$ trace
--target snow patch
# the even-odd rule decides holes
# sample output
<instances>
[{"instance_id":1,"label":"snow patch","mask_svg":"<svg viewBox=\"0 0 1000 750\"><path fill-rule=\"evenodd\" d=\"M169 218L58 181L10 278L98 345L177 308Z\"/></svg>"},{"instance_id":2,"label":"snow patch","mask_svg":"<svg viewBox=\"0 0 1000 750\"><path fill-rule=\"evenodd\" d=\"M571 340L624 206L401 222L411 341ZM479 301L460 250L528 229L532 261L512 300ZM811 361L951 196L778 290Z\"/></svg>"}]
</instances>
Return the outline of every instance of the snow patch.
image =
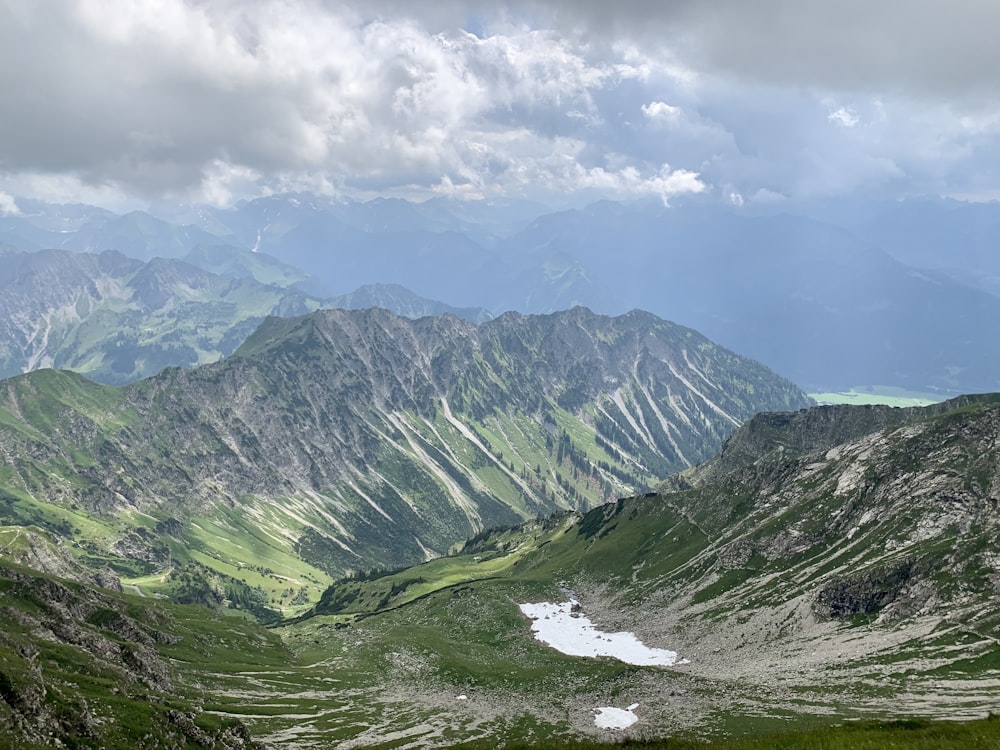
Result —
<instances>
[{"instance_id":1,"label":"snow patch","mask_svg":"<svg viewBox=\"0 0 1000 750\"><path fill-rule=\"evenodd\" d=\"M639 704L634 704L627 709L623 709L612 707L599 707L595 709L596 713L594 720L595 725L600 728L609 729L624 729L634 724L638 721L638 717L633 711Z\"/></svg>"},{"instance_id":2,"label":"snow patch","mask_svg":"<svg viewBox=\"0 0 1000 750\"><path fill-rule=\"evenodd\" d=\"M587 617L573 610L579 606L577 602L572 600L562 603L523 603L518 606L523 614L533 621L531 629L536 639L567 655L587 657L609 656L629 664L644 666L672 666L678 662L678 654L674 651L647 647L631 632L607 633L597 629Z\"/></svg>"}]
</instances>

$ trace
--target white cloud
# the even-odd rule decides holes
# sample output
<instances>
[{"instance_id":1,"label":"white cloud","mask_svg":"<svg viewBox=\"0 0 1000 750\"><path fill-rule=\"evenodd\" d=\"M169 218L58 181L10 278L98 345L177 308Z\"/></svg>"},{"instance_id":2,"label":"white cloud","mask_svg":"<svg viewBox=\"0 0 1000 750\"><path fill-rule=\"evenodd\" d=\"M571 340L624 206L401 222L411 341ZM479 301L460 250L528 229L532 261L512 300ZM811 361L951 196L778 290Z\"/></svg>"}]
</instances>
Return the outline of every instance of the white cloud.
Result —
<instances>
[{"instance_id":1,"label":"white cloud","mask_svg":"<svg viewBox=\"0 0 1000 750\"><path fill-rule=\"evenodd\" d=\"M366 19L348 9L297 0L206 4L172 0L88 2L79 0L53 24L42 10L21 15L19 29L0 23L0 70L11 71L26 59L46 62L22 71L0 111L0 161L13 176L23 171L70 175L83 184L108 185L154 197L183 195L218 203L248 189L300 181L294 174L345 190L429 190L446 182L490 184L504 163L519 164L527 158L502 132L511 128L551 145L577 131L601 127L602 119L594 103L593 92L649 73L619 57L589 59L587 46L547 30L514 25L482 37L457 30L432 33L411 19ZM51 44L59 53L26 52L25 38ZM488 160L470 143L484 145Z\"/></svg>"},{"instance_id":2,"label":"white cloud","mask_svg":"<svg viewBox=\"0 0 1000 750\"><path fill-rule=\"evenodd\" d=\"M665 164L653 174L644 174L635 166L628 166L616 171L610 171L600 167L585 168L576 163L570 183L581 189L591 189L620 198L629 198L643 196L655 196L660 198L664 204L669 204L669 199L677 195L699 193L706 189L697 172L681 169L674 170Z\"/></svg>"},{"instance_id":3,"label":"white cloud","mask_svg":"<svg viewBox=\"0 0 1000 750\"><path fill-rule=\"evenodd\" d=\"M21 212L15 201L14 197L4 192L0 191L0 215L7 216L17 216L21 214Z\"/></svg>"},{"instance_id":4,"label":"white cloud","mask_svg":"<svg viewBox=\"0 0 1000 750\"><path fill-rule=\"evenodd\" d=\"M15 174L5 174L0 177L0 183L7 194L28 198L39 199L59 203L81 203L100 206L111 206L124 211L143 208L147 204L135 198L117 186L84 182L78 176L70 174L32 171L22 171Z\"/></svg>"},{"instance_id":5,"label":"white cloud","mask_svg":"<svg viewBox=\"0 0 1000 750\"><path fill-rule=\"evenodd\" d=\"M200 202L220 207L224 207L231 204L235 197L253 190L260 176L255 170L245 167L229 164L220 160L213 160L206 168L200 186Z\"/></svg>"},{"instance_id":6,"label":"white cloud","mask_svg":"<svg viewBox=\"0 0 1000 750\"><path fill-rule=\"evenodd\" d=\"M654 101L647 104L642 105L641 110L649 120L661 122L669 124L676 124L680 119L682 112L680 108L661 101Z\"/></svg>"},{"instance_id":7,"label":"white cloud","mask_svg":"<svg viewBox=\"0 0 1000 750\"><path fill-rule=\"evenodd\" d=\"M590 36L626 37L649 50L657 45L672 48L687 64L702 73L773 85L868 93L889 93L954 101L960 99L973 108L987 96L1000 94L1000 46L996 42L996 31L1000 26L1000 5L992 0L879 0L840 0L834 3L806 2L799 0L713 0L674 0L668 4L659 0L542 0L532 3L510 3L521 7L528 5L561 27L574 30L585 29Z\"/></svg>"},{"instance_id":8,"label":"white cloud","mask_svg":"<svg viewBox=\"0 0 1000 750\"><path fill-rule=\"evenodd\" d=\"M844 127L852 128L859 123L859 119L853 111L844 107L840 107L828 114L828 120Z\"/></svg>"},{"instance_id":9,"label":"white cloud","mask_svg":"<svg viewBox=\"0 0 1000 750\"><path fill-rule=\"evenodd\" d=\"M62 200L136 201L167 198L224 203L243 196L293 188L360 195L546 195L669 196L724 185L712 194L740 193L749 203L762 187L790 197L865 188L981 194L1000 178L1000 78L993 74L1000 60L993 36L1000 5L960 0L946 6L917 0L921 12L903 12L914 0L889 0L875 7L848 0L835 8L789 0L694 2L563 0L402 2L398 0L39 0L0 6L0 190Z\"/></svg>"}]
</instances>

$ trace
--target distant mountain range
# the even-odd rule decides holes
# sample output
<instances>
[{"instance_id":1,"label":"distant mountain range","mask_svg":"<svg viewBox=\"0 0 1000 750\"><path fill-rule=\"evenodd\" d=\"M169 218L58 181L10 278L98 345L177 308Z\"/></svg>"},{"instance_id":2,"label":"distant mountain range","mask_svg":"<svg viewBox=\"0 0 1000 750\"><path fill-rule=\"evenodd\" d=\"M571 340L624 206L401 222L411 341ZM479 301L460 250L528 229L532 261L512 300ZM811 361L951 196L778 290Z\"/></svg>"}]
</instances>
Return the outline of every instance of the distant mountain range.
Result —
<instances>
[{"instance_id":1,"label":"distant mountain range","mask_svg":"<svg viewBox=\"0 0 1000 750\"><path fill-rule=\"evenodd\" d=\"M153 377L121 388L99 385L71 373L45 370L0 382L0 513L7 524L43 524L84 546L93 562L135 577L195 562L246 584L274 586L246 569L267 567L313 591L331 573L408 563L439 554L484 528L546 514L561 508L584 508L651 487L670 473L707 459L734 428L760 410L797 409L810 403L797 387L758 364L717 346L695 332L638 312L610 319L579 308L547 316L506 315L478 326L453 316L406 319L383 310L323 311L297 318L270 318L227 360L189 370L170 368Z\"/></svg>"},{"instance_id":2,"label":"distant mountain range","mask_svg":"<svg viewBox=\"0 0 1000 750\"><path fill-rule=\"evenodd\" d=\"M169 366L193 367L232 353L267 315L297 316L323 307L333 308L384 307L411 317L449 313L478 322L491 318L486 310L457 308L420 297L398 286L370 285L341 297L321 298L307 292L320 290L311 277L266 255L224 246L197 246L183 260L160 258L142 262L108 249L98 255L60 250L47 250L28 253L10 249L0 253L0 378L46 367L69 369L104 383L120 384L148 377Z\"/></svg>"},{"instance_id":3,"label":"distant mountain range","mask_svg":"<svg viewBox=\"0 0 1000 750\"><path fill-rule=\"evenodd\" d=\"M760 217L666 209L661 206L598 204L586 210L545 217L505 243L506 255L547 261L546 272L560 288L559 294L603 310L631 304L692 327L736 350L756 358L810 389L826 385L891 384L918 390L979 391L1000 388L1000 327L986 321L1000 321L1000 298L963 284L939 270L921 270L904 264L876 245L837 226L813 219L783 215Z\"/></svg>"},{"instance_id":4,"label":"distant mountain range","mask_svg":"<svg viewBox=\"0 0 1000 750\"><path fill-rule=\"evenodd\" d=\"M328 301L325 306L339 309L358 310L373 308L381 308L410 319L448 314L476 323L481 323L491 320L494 316L489 310L480 307L461 308L422 298L399 284L368 284L360 287L353 292L337 296Z\"/></svg>"},{"instance_id":5,"label":"distant mountain range","mask_svg":"<svg viewBox=\"0 0 1000 750\"><path fill-rule=\"evenodd\" d=\"M21 215L0 217L0 242L25 250L56 248L92 252L113 249L144 261L156 257L182 258L220 275L244 274L325 300L370 284L399 285L423 297L496 314L508 310L541 314L580 305L611 315L639 308L692 327L735 350L754 357L812 390L836 390L858 385L887 385L944 394L1000 389L1000 296L1000 262L990 250L1000 235L1000 206L928 199L867 207L848 202L800 208L805 214L765 213L692 201L669 209L657 202L597 203L582 209L551 213L531 203L379 200L362 203L305 195L283 195L257 199L226 210L199 206L158 210L159 217L137 211L121 216L91 207L18 202ZM256 251L235 266L219 247Z\"/></svg>"}]
</instances>

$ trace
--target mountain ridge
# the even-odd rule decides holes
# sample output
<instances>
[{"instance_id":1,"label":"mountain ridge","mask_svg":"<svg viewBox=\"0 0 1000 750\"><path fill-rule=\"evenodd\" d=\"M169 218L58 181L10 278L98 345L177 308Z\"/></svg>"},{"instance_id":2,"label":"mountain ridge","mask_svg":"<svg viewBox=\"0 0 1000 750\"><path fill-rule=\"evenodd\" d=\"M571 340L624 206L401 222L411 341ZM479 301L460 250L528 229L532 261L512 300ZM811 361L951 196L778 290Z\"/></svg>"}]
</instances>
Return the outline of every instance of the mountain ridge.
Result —
<instances>
[{"instance_id":1,"label":"mountain ridge","mask_svg":"<svg viewBox=\"0 0 1000 750\"><path fill-rule=\"evenodd\" d=\"M945 200L922 200L862 207L847 199L827 205L799 204L786 210L714 205L696 201L668 208L656 201L600 202L580 208L546 213L543 207L493 203L374 201L362 203L304 194L288 194L256 199L228 209L201 207L164 213L171 221L133 214L123 218L91 207L32 205L31 215L0 217L0 238L25 247L119 248L146 259L155 255L184 255L198 245L233 245L269 254L313 277L306 291L351 289L371 283L402 283L419 294L458 305L543 313L580 304L614 315L636 306L696 328L719 342L758 359L812 390L824 391L879 384L945 394L998 389L995 327L975 323L1000 318L996 279L1000 272L987 249L1000 218L995 204L961 205Z\"/></svg>"},{"instance_id":2,"label":"mountain ridge","mask_svg":"<svg viewBox=\"0 0 1000 750\"><path fill-rule=\"evenodd\" d=\"M0 465L12 523L24 521L18 512L56 514L71 528L88 528L93 512L104 526L93 554L137 560L148 573L185 554L173 538L200 550L200 561L238 578L252 562L237 546L223 553L213 547L213 535L255 536L259 553L287 565L307 564L299 578L314 588L325 574L382 565L395 566L441 553L478 530L569 507L587 507L653 484L674 467L681 468L709 455L732 429L759 409L804 406L809 400L789 382L686 329L638 312L612 319L581 309L545 316L506 315L478 326L453 316L406 319L376 308L362 311L328 310L293 319L268 318L230 358L192 370L169 368L152 378L119 388L91 384L81 376L44 370L0 383L0 430L7 445ZM176 521L194 517L199 525L174 533Z\"/></svg>"},{"instance_id":3,"label":"mountain ridge","mask_svg":"<svg viewBox=\"0 0 1000 750\"><path fill-rule=\"evenodd\" d=\"M10 376L43 367L72 369L104 383L121 384L153 375L165 366L189 367L214 361L233 352L267 315L294 316L325 307L388 307L409 318L448 312L480 322L493 316L482 308L458 308L417 296L405 288L376 284L336 298L322 298L303 291L316 286L308 276L268 256L215 245L194 250L182 259L155 258L142 262L108 249L99 255L56 249L25 253L12 249L0 258L0 376Z\"/></svg>"}]
</instances>

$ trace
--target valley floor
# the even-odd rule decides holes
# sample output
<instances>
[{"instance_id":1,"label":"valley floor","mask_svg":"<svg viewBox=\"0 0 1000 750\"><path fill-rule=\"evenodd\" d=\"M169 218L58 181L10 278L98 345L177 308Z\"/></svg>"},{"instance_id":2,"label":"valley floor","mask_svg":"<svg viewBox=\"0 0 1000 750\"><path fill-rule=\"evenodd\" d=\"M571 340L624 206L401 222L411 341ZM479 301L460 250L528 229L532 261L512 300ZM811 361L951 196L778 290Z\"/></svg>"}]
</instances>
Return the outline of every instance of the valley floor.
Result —
<instances>
[{"instance_id":1,"label":"valley floor","mask_svg":"<svg viewBox=\"0 0 1000 750\"><path fill-rule=\"evenodd\" d=\"M921 635L818 626L809 636L772 645L745 640L751 630L767 634L767 623L748 623L746 631L729 634L706 632L677 644L690 663L666 668L630 666L613 659L568 657L535 641L515 602L538 597L518 585L452 587L393 611L351 621L337 616L319 616L277 631L295 655L283 669L246 665L238 670L194 669L193 681L213 697L205 712L246 722L257 737L274 746L294 748L353 747L415 748L476 742L499 746L540 746L588 737L601 743L627 738L644 741L666 736L708 741L834 726L842 723L913 717L959 720L981 719L1000 706L1000 673L991 671L959 678L955 659L907 653L907 643ZM660 627L646 627L593 591L582 594L586 611L605 629L635 628L649 643L665 645ZM633 708L639 721L627 729L601 729L594 722L599 707ZM434 625L446 611L455 628L444 633Z\"/></svg>"}]
</instances>

